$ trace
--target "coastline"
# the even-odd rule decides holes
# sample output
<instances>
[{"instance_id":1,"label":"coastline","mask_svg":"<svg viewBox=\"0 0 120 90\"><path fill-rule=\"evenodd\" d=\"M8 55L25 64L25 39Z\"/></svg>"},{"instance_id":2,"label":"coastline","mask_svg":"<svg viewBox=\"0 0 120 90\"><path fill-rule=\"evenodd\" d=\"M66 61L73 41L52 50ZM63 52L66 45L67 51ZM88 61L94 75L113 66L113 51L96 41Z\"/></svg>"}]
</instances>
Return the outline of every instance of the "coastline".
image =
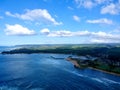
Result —
<instances>
[{"instance_id":1,"label":"coastline","mask_svg":"<svg viewBox=\"0 0 120 90\"><path fill-rule=\"evenodd\" d=\"M87 68L95 70L102 72L109 74L120 76L120 74L119 74L112 72L106 71L101 69L90 67Z\"/></svg>"},{"instance_id":2,"label":"coastline","mask_svg":"<svg viewBox=\"0 0 120 90\"><path fill-rule=\"evenodd\" d=\"M95 70L109 74L120 76L120 74L112 72L106 71L101 69L90 67L87 68ZM72 62L74 66L76 66L78 68L82 67L77 63L78 62L74 59L68 58L66 58L66 60Z\"/></svg>"}]
</instances>

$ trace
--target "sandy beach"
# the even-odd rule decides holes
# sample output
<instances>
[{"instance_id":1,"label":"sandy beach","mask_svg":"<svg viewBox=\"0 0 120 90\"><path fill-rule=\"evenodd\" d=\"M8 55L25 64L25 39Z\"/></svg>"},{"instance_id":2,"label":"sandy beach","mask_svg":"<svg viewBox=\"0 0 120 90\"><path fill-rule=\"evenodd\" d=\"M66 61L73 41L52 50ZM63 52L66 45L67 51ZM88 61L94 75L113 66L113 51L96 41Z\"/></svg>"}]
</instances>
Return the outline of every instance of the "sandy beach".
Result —
<instances>
[{"instance_id":1,"label":"sandy beach","mask_svg":"<svg viewBox=\"0 0 120 90\"><path fill-rule=\"evenodd\" d=\"M70 58L68 58L65 60L72 62L76 67L80 67L80 66L77 62L77 61Z\"/></svg>"}]
</instances>

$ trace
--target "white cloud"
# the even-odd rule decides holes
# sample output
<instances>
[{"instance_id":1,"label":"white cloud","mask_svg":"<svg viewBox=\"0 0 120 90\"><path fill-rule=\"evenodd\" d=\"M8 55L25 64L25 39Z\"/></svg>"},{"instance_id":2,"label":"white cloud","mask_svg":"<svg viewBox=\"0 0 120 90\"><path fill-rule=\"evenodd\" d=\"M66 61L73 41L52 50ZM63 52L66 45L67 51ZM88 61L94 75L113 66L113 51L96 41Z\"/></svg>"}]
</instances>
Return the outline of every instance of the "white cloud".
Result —
<instances>
[{"instance_id":1,"label":"white cloud","mask_svg":"<svg viewBox=\"0 0 120 90\"><path fill-rule=\"evenodd\" d=\"M105 18L101 18L101 19L92 20L88 20L86 21L87 23L100 24L113 24L113 21Z\"/></svg>"},{"instance_id":2,"label":"white cloud","mask_svg":"<svg viewBox=\"0 0 120 90\"><path fill-rule=\"evenodd\" d=\"M23 14L17 14L19 13L12 14L12 13L7 11L6 14L6 15L18 18L24 20L37 21L43 22L46 23L51 23L55 25L59 25L63 23L59 22L57 22L50 14L46 9L36 9L32 10L25 10L27 11Z\"/></svg>"},{"instance_id":3,"label":"white cloud","mask_svg":"<svg viewBox=\"0 0 120 90\"><path fill-rule=\"evenodd\" d=\"M72 36L70 31L65 30L61 30L59 31L54 31L49 33L48 36L51 37L61 37Z\"/></svg>"},{"instance_id":4,"label":"white cloud","mask_svg":"<svg viewBox=\"0 0 120 90\"><path fill-rule=\"evenodd\" d=\"M87 31L82 31L72 32L67 30L63 30L53 31L48 30L50 29L44 28L46 29L42 29L41 32L40 30L41 34L46 35L50 37L64 37L77 36L87 36L91 34Z\"/></svg>"},{"instance_id":5,"label":"white cloud","mask_svg":"<svg viewBox=\"0 0 120 90\"><path fill-rule=\"evenodd\" d=\"M17 14L12 14L8 11L6 11L5 14L12 17L19 17L19 15Z\"/></svg>"},{"instance_id":6,"label":"white cloud","mask_svg":"<svg viewBox=\"0 0 120 90\"><path fill-rule=\"evenodd\" d=\"M90 0L85 0L83 4L84 7L89 9L93 7L94 5L94 3Z\"/></svg>"},{"instance_id":7,"label":"white cloud","mask_svg":"<svg viewBox=\"0 0 120 90\"><path fill-rule=\"evenodd\" d=\"M113 0L74 0L77 5L78 9L79 7L83 7L87 9L90 9L99 5L104 6L105 6L115 1ZM118 0L119 4L120 4L120 2Z\"/></svg>"},{"instance_id":8,"label":"white cloud","mask_svg":"<svg viewBox=\"0 0 120 90\"><path fill-rule=\"evenodd\" d=\"M6 35L34 35L35 33L35 31L33 30L29 30L29 29L18 24L12 25L6 24L6 28L5 31Z\"/></svg>"},{"instance_id":9,"label":"white cloud","mask_svg":"<svg viewBox=\"0 0 120 90\"><path fill-rule=\"evenodd\" d=\"M50 30L46 28L41 30L41 34L45 35L49 37L72 37L76 36L79 37L83 37L88 38L88 41L86 42L90 42L94 43L92 42L96 43L94 42L99 43L103 43L116 42L120 42L120 36L119 38L120 34L116 33L118 34L113 34L112 32L112 34L108 32L104 32L100 31L96 32L90 32L86 30L82 31L70 32L72 31L64 30L54 31L50 31Z\"/></svg>"},{"instance_id":10,"label":"white cloud","mask_svg":"<svg viewBox=\"0 0 120 90\"><path fill-rule=\"evenodd\" d=\"M116 40L104 39L91 39L90 42L93 43L120 43L120 40Z\"/></svg>"},{"instance_id":11,"label":"white cloud","mask_svg":"<svg viewBox=\"0 0 120 90\"><path fill-rule=\"evenodd\" d=\"M120 3L116 4L112 3L104 7L102 7L101 12L101 14L109 14L116 15L120 13Z\"/></svg>"},{"instance_id":12,"label":"white cloud","mask_svg":"<svg viewBox=\"0 0 120 90\"><path fill-rule=\"evenodd\" d=\"M119 38L120 34L114 34L98 31L100 32L92 32L92 37L90 41L90 42L95 43L116 43L120 42L120 36Z\"/></svg>"},{"instance_id":13,"label":"white cloud","mask_svg":"<svg viewBox=\"0 0 120 90\"><path fill-rule=\"evenodd\" d=\"M89 36L90 34L90 32L86 30L82 31L72 32L72 36Z\"/></svg>"},{"instance_id":14,"label":"white cloud","mask_svg":"<svg viewBox=\"0 0 120 90\"><path fill-rule=\"evenodd\" d=\"M109 33L98 31L100 32L93 32L91 33L94 37L106 39L118 39L119 38L118 35L114 35Z\"/></svg>"},{"instance_id":15,"label":"white cloud","mask_svg":"<svg viewBox=\"0 0 120 90\"><path fill-rule=\"evenodd\" d=\"M91 9L93 7L94 7L95 4L94 3L92 0L75 0L75 1L78 6L79 7L83 6L84 8Z\"/></svg>"},{"instance_id":16,"label":"white cloud","mask_svg":"<svg viewBox=\"0 0 120 90\"><path fill-rule=\"evenodd\" d=\"M50 32L51 31L47 28L45 28L40 31L42 34L46 34L47 36Z\"/></svg>"},{"instance_id":17,"label":"white cloud","mask_svg":"<svg viewBox=\"0 0 120 90\"><path fill-rule=\"evenodd\" d=\"M74 15L73 18L75 21L80 22L80 18L78 16Z\"/></svg>"},{"instance_id":18,"label":"white cloud","mask_svg":"<svg viewBox=\"0 0 120 90\"><path fill-rule=\"evenodd\" d=\"M110 35L104 32L100 31L98 32L92 32L91 34L98 37L105 37Z\"/></svg>"}]
</instances>

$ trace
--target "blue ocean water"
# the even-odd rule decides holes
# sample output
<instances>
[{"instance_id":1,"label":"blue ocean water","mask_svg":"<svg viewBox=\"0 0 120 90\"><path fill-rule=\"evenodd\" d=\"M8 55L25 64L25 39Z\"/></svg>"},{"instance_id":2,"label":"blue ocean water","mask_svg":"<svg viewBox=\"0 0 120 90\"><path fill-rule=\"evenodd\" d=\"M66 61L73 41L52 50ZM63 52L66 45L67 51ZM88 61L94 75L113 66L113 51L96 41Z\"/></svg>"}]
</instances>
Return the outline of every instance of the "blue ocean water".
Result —
<instances>
[{"instance_id":1,"label":"blue ocean water","mask_svg":"<svg viewBox=\"0 0 120 90\"><path fill-rule=\"evenodd\" d=\"M50 57L52 56L58 58L64 58L68 57L68 55L60 54L22 54L4 55L0 54L0 90L120 90L120 76L117 76L108 74L98 71L90 69L76 69L71 62L69 62L64 59L54 59Z\"/></svg>"}]
</instances>

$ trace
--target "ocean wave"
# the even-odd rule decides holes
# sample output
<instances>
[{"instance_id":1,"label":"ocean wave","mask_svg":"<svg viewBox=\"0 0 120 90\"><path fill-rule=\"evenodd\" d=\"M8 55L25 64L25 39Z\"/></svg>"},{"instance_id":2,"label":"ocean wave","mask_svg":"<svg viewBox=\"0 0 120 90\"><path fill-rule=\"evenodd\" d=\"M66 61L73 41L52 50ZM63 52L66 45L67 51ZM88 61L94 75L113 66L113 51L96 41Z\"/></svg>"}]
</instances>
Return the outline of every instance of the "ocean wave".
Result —
<instances>
[{"instance_id":1,"label":"ocean wave","mask_svg":"<svg viewBox=\"0 0 120 90\"><path fill-rule=\"evenodd\" d=\"M87 77L85 75L75 72L77 71L73 71L65 69L64 70L68 72L76 75L82 77Z\"/></svg>"},{"instance_id":2,"label":"ocean wave","mask_svg":"<svg viewBox=\"0 0 120 90\"><path fill-rule=\"evenodd\" d=\"M108 86L109 84L100 78L101 79L97 78L90 78L93 80L106 85Z\"/></svg>"},{"instance_id":3,"label":"ocean wave","mask_svg":"<svg viewBox=\"0 0 120 90\"><path fill-rule=\"evenodd\" d=\"M100 79L96 78L90 78L93 80L97 81L101 83L106 83Z\"/></svg>"},{"instance_id":4,"label":"ocean wave","mask_svg":"<svg viewBox=\"0 0 120 90\"><path fill-rule=\"evenodd\" d=\"M120 84L120 82L115 81L105 78L102 79L108 83L119 84Z\"/></svg>"},{"instance_id":5,"label":"ocean wave","mask_svg":"<svg viewBox=\"0 0 120 90\"><path fill-rule=\"evenodd\" d=\"M68 72L76 75L81 77L85 77L98 82L101 83L102 83L108 86L110 83L119 84L120 84L120 82L118 82L105 78L99 78L101 79L97 78L91 77L78 73L78 72L65 69L64 70Z\"/></svg>"}]
</instances>

